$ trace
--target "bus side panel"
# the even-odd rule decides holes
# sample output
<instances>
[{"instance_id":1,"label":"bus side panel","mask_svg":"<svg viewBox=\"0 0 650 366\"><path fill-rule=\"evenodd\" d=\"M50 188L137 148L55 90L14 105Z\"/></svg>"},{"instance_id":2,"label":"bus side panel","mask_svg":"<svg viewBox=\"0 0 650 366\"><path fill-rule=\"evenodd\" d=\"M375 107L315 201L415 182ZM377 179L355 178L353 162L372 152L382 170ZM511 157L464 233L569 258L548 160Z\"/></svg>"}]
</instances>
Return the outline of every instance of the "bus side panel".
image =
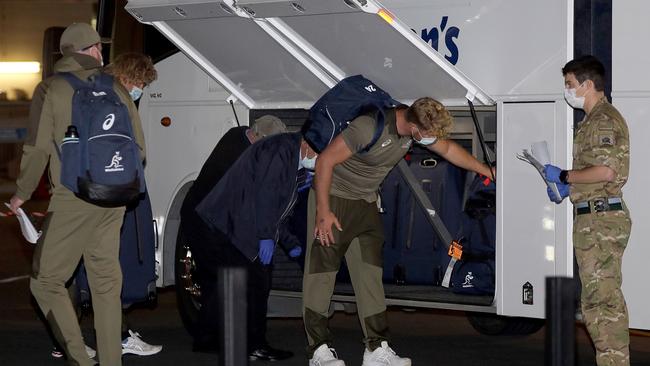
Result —
<instances>
[{"instance_id":1,"label":"bus side panel","mask_svg":"<svg viewBox=\"0 0 650 366\"><path fill-rule=\"evenodd\" d=\"M572 27L568 26L573 8L573 1L562 0L544 1L494 0L468 1L442 0L380 0L383 4L407 24L433 48L437 50L451 63L494 98L501 100L539 100L542 95L546 101L549 96L561 94L561 79L557 79L568 55L572 52Z\"/></svg>"},{"instance_id":2,"label":"bus side panel","mask_svg":"<svg viewBox=\"0 0 650 366\"><path fill-rule=\"evenodd\" d=\"M530 150L532 143L545 140L548 144L551 161L561 167L569 166L570 150L571 123L567 121L568 109L563 101L539 103L499 103L498 108L497 186L497 313L503 315L543 318L545 314L545 277L550 276L572 276L573 265L570 230L571 204L566 200L559 206L549 201L544 183L539 173L528 163L518 160L516 156L524 149ZM531 303L524 302L524 294L532 292Z\"/></svg>"},{"instance_id":3,"label":"bus side panel","mask_svg":"<svg viewBox=\"0 0 650 366\"><path fill-rule=\"evenodd\" d=\"M147 150L147 161L145 172L158 234L158 247L156 252L158 280L158 287L174 284L173 257L177 230L167 230L173 227L165 227L169 220L179 220L178 206L172 204L180 188L197 176L203 164L218 141L229 128L236 126L235 118L231 108L226 101L228 94L224 89L182 54L178 53L156 64L158 79L148 87L141 103L140 108ZM240 107L237 112L241 123L246 125L249 117L245 109Z\"/></svg>"}]
</instances>

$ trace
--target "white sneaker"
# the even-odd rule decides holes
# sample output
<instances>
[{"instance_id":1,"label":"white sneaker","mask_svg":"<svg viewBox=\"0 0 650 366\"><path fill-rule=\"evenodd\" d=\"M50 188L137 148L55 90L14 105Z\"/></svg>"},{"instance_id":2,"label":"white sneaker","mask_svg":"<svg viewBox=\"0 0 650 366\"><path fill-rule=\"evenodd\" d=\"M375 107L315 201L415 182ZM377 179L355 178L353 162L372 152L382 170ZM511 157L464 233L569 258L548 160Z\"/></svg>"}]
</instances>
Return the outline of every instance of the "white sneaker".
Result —
<instances>
[{"instance_id":1,"label":"white sneaker","mask_svg":"<svg viewBox=\"0 0 650 366\"><path fill-rule=\"evenodd\" d=\"M153 355L159 353L162 349L162 345L151 345L143 341L140 337L139 333L129 330L130 336L122 342L122 354L133 354L141 356L146 356Z\"/></svg>"},{"instance_id":2,"label":"white sneaker","mask_svg":"<svg viewBox=\"0 0 650 366\"><path fill-rule=\"evenodd\" d=\"M86 345L85 344L85 348L86 352L90 359L93 359L96 355L97 354L95 350L92 348Z\"/></svg>"},{"instance_id":3,"label":"white sneaker","mask_svg":"<svg viewBox=\"0 0 650 366\"><path fill-rule=\"evenodd\" d=\"M363 361L362 366L411 366L411 361L409 358L405 358L399 357L386 341L382 341L380 347L371 352L366 348L364 352Z\"/></svg>"},{"instance_id":4,"label":"white sneaker","mask_svg":"<svg viewBox=\"0 0 650 366\"><path fill-rule=\"evenodd\" d=\"M329 348L327 344L323 344L314 351L313 357L309 361L309 366L345 366L344 361L338 359L335 351L333 348Z\"/></svg>"}]
</instances>

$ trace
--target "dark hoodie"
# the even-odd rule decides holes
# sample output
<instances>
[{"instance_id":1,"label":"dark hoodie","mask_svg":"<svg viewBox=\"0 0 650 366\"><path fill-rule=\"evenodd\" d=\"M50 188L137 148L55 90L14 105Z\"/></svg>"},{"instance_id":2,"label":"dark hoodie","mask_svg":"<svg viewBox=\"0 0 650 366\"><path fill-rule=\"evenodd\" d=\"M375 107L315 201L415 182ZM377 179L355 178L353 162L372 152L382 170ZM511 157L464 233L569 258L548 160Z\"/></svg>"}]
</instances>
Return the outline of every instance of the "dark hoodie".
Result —
<instances>
[{"instance_id":1,"label":"dark hoodie","mask_svg":"<svg viewBox=\"0 0 650 366\"><path fill-rule=\"evenodd\" d=\"M285 229L284 221L289 216L297 198L297 180L302 136L298 133L288 133L271 136L258 141L246 150L228 171L225 175L196 208L198 214L212 230L218 230L227 236L233 245L239 249L249 260L256 260L260 239L273 239L277 244L279 240L286 249L300 244L296 238L291 236Z\"/></svg>"}]
</instances>

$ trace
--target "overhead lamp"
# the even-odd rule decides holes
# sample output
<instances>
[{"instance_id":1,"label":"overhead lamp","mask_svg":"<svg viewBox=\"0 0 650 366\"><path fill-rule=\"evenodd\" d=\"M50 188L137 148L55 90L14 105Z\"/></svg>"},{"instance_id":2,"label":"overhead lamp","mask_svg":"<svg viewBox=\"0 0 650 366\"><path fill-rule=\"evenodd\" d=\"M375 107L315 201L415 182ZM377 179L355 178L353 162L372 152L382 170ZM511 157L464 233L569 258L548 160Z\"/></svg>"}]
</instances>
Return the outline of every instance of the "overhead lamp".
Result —
<instances>
[{"instance_id":1,"label":"overhead lamp","mask_svg":"<svg viewBox=\"0 0 650 366\"><path fill-rule=\"evenodd\" d=\"M0 62L0 74L32 74L40 72L40 62L28 61L30 62Z\"/></svg>"}]
</instances>

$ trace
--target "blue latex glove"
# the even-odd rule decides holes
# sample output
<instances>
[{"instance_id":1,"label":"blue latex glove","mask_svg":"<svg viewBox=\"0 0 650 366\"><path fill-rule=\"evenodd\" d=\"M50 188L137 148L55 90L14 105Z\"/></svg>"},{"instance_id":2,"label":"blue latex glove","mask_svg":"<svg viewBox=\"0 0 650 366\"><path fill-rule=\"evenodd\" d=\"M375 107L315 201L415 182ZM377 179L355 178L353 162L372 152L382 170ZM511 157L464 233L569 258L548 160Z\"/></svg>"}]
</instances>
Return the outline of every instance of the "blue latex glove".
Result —
<instances>
[{"instance_id":1,"label":"blue latex glove","mask_svg":"<svg viewBox=\"0 0 650 366\"><path fill-rule=\"evenodd\" d=\"M299 246L295 246L288 253L291 258L295 258L299 257L302 253L302 248Z\"/></svg>"},{"instance_id":2,"label":"blue latex glove","mask_svg":"<svg viewBox=\"0 0 650 366\"><path fill-rule=\"evenodd\" d=\"M263 239L259 241L259 250L258 255L261 263L266 265L270 264L273 256L275 244L274 240L270 239Z\"/></svg>"},{"instance_id":3,"label":"blue latex glove","mask_svg":"<svg viewBox=\"0 0 650 366\"><path fill-rule=\"evenodd\" d=\"M569 185L567 184L557 184L558 190L560 194L561 197L558 198L550 187L547 187L547 193L550 200L558 204L562 202L564 198L565 198L569 195L570 191Z\"/></svg>"},{"instance_id":4,"label":"blue latex glove","mask_svg":"<svg viewBox=\"0 0 650 366\"><path fill-rule=\"evenodd\" d=\"M305 181L300 183L298 187L297 192L302 192L310 188L312 184L315 173L311 171L307 170L306 172Z\"/></svg>"},{"instance_id":5,"label":"blue latex glove","mask_svg":"<svg viewBox=\"0 0 650 366\"><path fill-rule=\"evenodd\" d=\"M562 170L558 167L550 164L546 164L544 168L544 176L546 180L554 183L558 183L563 184L560 180L559 176Z\"/></svg>"}]
</instances>

